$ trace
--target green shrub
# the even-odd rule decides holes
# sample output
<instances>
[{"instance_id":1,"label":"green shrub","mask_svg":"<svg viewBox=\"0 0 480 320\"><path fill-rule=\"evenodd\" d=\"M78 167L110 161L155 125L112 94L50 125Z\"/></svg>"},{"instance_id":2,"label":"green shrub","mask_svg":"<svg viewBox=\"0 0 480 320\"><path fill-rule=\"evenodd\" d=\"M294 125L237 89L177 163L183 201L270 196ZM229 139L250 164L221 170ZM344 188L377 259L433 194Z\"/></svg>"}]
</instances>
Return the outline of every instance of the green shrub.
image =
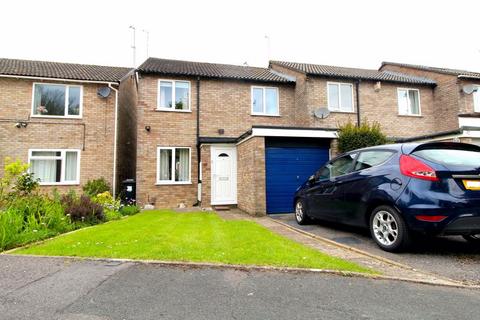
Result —
<instances>
[{"instance_id":1,"label":"green shrub","mask_svg":"<svg viewBox=\"0 0 480 320\"><path fill-rule=\"evenodd\" d=\"M13 199L6 210L0 213L0 249L6 249L30 242L39 240L72 230L76 227L71 222L71 221L64 213L63 207L59 201L43 195L31 195L27 197L20 197Z\"/></svg>"},{"instance_id":2,"label":"green shrub","mask_svg":"<svg viewBox=\"0 0 480 320\"><path fill-rule=\"evenodd\" d=\"M341 126L340 126L338 134L338 148L340 153L342 153L361 148L372 146L385 144L389 142L386 136L382 133L380 125L377 121L370 124L366 121L364 121L359 128L351 122L349 122Z\"/></svg>"},{"instance_id":3,"label":"green shrub","mask_svg":"<svg viewBox=\"0 0 480 320\"><path fill-rule=\"evenodd\" d=\"M23 216L19 214L13 210L7 210L0 213L0 250L8 249L14 246L17 242L18 236L22 232L23 226Z\"/></svg>"},{"instance_id":4,"label":"green shrub","mask_svg":"<svg viewBox=\"0 0 480 320\"><path fill-rule=\"evenodd\" d=\"M65 214L73 220L71 221L85 222L89 224L94 224L98 223L104 219L104 214L103 207L99 204L92 201L91 198L86 195L82 195L78 197L73 193L71 192L61 197L61 202L63 206Z\"/></svg>"},{"instance_id":5,"label":"green shrub","mask_svg":"<svg viewBox=\"0 0 480 320\"><path fill-rule=\"evenodd\" d=\"M96 195L92 197L92 200L97 203L101 205L105 209L106 209L114 211L119 211L121 204L120 200L114 199L110 192L107 191Z\"/></svg>"},{"instance_id":6,"label":"green shrub","mask_svg":"<svg viewBox=\"0 0 480 320\"><path fill-rule=\"evenodd\" d=\"M117 220L121 218L122 218L122 214L118 211L111 210L107 209L104 210L105 220L108 221Z\"/></svg>"},{"instance_id":7,"label":"green shrub","mask_svg":"<svg viewBox=\"0 0 480 320\"><path fill-rule=\"evenodd\" d=\"M84 193L90 197L92 197L96 196L101 193L108 192L110 191L110 186L106 180L103 177L101 178L87 181L83 188Z\"/></svg>"},{"instance_id":8,"label":"green shrub","mask_svg":"<svg viewBox=\"0 0 480 320\"><path fill-rule=\"evenodd\" d=\"M9 201L16 197L30 194L37 190L38 186L38 180L34 178L33 174L27 172L29 165L19 160L13 161L10 157L5 157L4 172L3 176L0 180L0 207L4 207L7 206Z\"/></svg>"},{"instance_id":9,"label":"green shrub","mask_svg":"<svg viewBox=\"0 0 480 320\"><path fill-rule=\"evenodd\" d=\"M136 205L126 205L122 207L121 206L120 213L123 216L127 216L137 214L139 211L140 213L140 208Z\"/></svg>"}]
</instances>

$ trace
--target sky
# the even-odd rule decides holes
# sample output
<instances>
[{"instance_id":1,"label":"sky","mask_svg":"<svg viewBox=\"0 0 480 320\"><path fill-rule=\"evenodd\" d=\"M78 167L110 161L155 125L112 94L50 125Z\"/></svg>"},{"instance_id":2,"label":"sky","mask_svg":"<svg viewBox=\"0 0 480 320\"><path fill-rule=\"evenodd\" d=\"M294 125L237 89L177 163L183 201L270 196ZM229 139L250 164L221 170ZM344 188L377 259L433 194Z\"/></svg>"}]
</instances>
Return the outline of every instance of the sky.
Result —
<instances>
[{"instance_id":1,"label":"sky","mask_svg":"<svg viewBox=\"0 0 480 320\"><path fill-rule=\"evenodd\" d=\"M404 0L318 1L293 0L285 1L239 0L235 1L191 0L110 1L106 0L58 1L48 0L36 1L13 0L2 2L0 25L0 57L133 67L133 26L136 31L136 67L147 58L147 32L149 36L148 56L173 59L268 67L268 59L342 66L377 69L383 61L390 61L480 71L480 1L457 0L453 1Z\"/></svg>"}]
</instances>

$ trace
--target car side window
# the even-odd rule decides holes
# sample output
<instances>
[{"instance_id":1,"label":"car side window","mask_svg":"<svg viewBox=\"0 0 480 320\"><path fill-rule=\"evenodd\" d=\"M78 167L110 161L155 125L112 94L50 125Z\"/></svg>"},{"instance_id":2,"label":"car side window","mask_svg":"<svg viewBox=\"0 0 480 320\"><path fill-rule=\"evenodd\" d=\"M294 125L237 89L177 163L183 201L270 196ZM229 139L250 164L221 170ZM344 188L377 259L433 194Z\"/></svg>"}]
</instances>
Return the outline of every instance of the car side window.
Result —
<instances>
[{"instance_id":1,"label":"car side window","mask_svg":"<svg viewBox=\"0 0 480 320\"><path fill-rule=\"evenodd\" d=\"M353 153L348 155L341 157L329 163L318 171L316 175L316 180L321 180L333 178L342 175L346 174L352 171L353 164L358 153Z\"/></svg>"},{"instance_id":2,"label":"car side window","mask_svg":"<svg viewBox=\"0 0 480 320\"><path fill-rule=\"evenodd\" d=\"M373 150L371 151L367 151L361 152L358 158L355 166L354 171L364 170L380 164L388 160L392 156L394 152L390 151L380 150Z\"/></svg>"}]
</instances>

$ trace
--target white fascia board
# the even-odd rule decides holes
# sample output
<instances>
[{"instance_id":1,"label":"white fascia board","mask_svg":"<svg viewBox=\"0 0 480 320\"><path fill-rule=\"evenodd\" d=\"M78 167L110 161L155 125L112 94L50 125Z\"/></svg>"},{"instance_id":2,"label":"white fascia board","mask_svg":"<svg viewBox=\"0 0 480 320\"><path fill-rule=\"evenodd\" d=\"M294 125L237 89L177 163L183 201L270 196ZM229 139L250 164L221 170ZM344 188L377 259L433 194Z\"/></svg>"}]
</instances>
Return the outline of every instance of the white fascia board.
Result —
<instances>
[{"instance_id":1,"label":"white fascia board","mask_svg":"<svg viewBox=\"0 0 480 320\"><path fill-rule=\"evenodd\" d=\"M322 130L298 129L288 129L266 128L253 128L251 136L277 137L291 137L314 138L328 138L333 139L338 137L337 133L336 131Z\"/></svg>"},{"instance_id":2,"label":"white fascia board","mask_svg":"<svg viewBox=\"0 0 480 320\"><path fill-rule=\"evenodd\" d=\"M480 129L480 118L464 117L460 117L462 116L458 117L459 125L459 127L479 127Z\"/></svg>"}]
</instances>

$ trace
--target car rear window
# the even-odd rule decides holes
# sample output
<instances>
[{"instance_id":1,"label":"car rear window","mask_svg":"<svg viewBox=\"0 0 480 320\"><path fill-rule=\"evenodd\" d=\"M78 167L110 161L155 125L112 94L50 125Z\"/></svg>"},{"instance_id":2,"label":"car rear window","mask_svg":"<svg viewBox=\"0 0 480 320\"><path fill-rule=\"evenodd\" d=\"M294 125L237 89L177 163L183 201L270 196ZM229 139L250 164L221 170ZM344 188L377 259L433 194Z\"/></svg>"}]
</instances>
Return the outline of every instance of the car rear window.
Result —
<instances>
[{"instance_id":1,"label":"car rear window","mask_svg":"<svg viewBox=\"0 0 480 320\"><path fill-rule=\"evenodd\" d=\"M480 152L472 150L446 149L427 149L423 150L419 150L412 153L414 155L430 161L442 164L449 165L467 166L480 167Z\"/></svg>"}]
</instances>

